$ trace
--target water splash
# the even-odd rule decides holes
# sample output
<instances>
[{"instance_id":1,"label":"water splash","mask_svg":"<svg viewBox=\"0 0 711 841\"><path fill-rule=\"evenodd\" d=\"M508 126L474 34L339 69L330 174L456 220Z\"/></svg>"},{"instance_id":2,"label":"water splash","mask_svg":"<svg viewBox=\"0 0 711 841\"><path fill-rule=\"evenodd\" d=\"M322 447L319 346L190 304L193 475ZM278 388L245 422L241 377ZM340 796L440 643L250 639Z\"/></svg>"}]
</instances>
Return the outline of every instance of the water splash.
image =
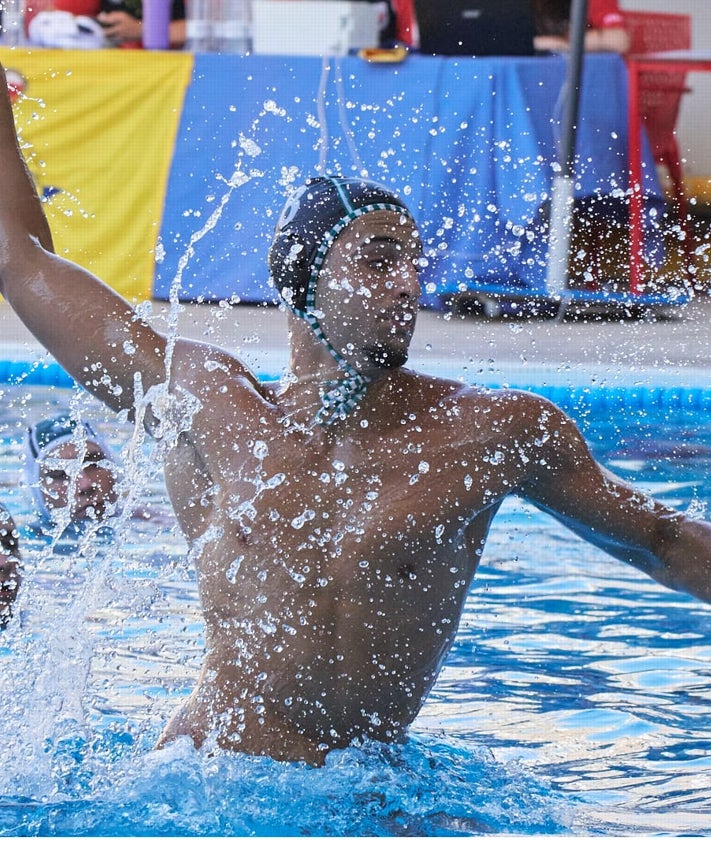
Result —
<instances>
[{"instance_id":1,"label":"water splash","mask_svg":"<svg viewBox=\"0 0 711 841\"><path fill-rule=\"evenodd\" d=\"M495 762L485 749L474 751L462 741L417 736L401 747L371 744L330 754L324 767L316 770L298 763L281 763L265 758L196 751L185 738L158 752L134 757L124 737L107 738L91 743L76 741L58 745L54 759L64 762L65 788L47 799L13 803L12 809L0 799L0 834L35 835L82 835L363 836L420 835L447 836L497 832L564 833L570 821L558 795L516 765L508 767ZM100 768L112 768L110 779Z\"/></svg>"}]
</instances>

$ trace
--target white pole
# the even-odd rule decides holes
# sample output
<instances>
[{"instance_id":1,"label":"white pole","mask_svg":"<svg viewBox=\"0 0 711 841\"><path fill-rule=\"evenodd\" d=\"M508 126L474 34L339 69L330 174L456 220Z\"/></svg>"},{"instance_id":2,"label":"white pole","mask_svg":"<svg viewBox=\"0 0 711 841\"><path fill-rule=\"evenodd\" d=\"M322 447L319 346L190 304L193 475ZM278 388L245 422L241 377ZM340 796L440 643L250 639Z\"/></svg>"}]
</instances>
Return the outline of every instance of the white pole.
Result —
<instances>
[{"instance_id":1,"label":"white pole","mask_svg":"<svg viewBox=\"0 0 711 841\"><path fill-rule=\"evenodd\" d=\"M551 299L561 302L561 311L564 307L567 290L567 279L574 200L574 178L564 175L556 175L553 183L548 230L546 289L548 295Z\"/></svg>"},{"instance_id":2,"label":"white pole","mask_svg":"<svg viewBox=\"0 0 711 841\"><path fill-rule=\"evenodd\" d=\"M565 86L565 103L559 152L559 173L553 178L550 213L546 290L549 297L560 302L559 317L563 316L567 295L567 276L574 196L575 158L575 147L581 83L585 32L587 24L587 0L572 0L570 27L569 50Z\"/></svg>"}]
</instances>

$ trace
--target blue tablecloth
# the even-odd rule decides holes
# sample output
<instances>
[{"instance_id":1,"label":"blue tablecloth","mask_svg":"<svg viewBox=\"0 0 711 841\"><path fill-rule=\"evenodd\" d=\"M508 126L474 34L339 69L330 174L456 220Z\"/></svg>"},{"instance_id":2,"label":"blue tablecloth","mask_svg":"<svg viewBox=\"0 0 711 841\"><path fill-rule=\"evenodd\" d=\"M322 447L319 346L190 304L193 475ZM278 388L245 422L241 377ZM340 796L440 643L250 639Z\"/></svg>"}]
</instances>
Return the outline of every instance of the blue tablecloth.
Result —
<instances>
[{"instance_id":1,"label":"blue tablecloth","mask_svg":"<svg viewBox=\"0 0 711 841\"><path fill-rule=\"evenodd\" d=\"M170 174L161 233L164 254L153 285L156 298L169 298L172 283L179 298L214 300L236 296L247 303L275 299L267 281L266 256L276 217L289 187L324 167L328 172L361 173L389 185L405 196L419 221L430 261L424 275L427 305L436 306L443 296L459 290L502 285L545 295L545 244L535 223L550 197L562 108L565 59L559 56L473 59L411 56L400 65L370 65L355 57L327 60L297 57L197 55L186 98ZM577 198L610 197L623 208L627 179L627 85L625 64L617 55L588 55L585 59L578 141ZM662 199L650 151L645 150L646 191L654 204Z\"/></svg>"}]
</instances>

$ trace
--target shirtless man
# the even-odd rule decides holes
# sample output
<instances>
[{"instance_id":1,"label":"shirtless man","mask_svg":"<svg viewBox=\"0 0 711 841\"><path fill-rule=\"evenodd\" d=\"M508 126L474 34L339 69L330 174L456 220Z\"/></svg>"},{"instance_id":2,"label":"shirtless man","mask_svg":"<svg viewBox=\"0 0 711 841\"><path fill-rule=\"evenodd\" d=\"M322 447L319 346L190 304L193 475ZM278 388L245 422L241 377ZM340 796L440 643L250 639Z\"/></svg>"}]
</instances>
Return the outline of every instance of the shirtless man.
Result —
<instances>
[{"instance_id":1,"label":"shirtless man","mask_svg":"<svg viewBox=\"0 0 711 841\"><path fill-rule=\"evenodd\" d=\"M196 565L206 628L206 660L193 695L168 725L160 743L187 733L198 746L210 739L223 748L318 764L328 751L364 739L399 741L420 709L448 653L491 521L505 496L515 493L549 512L580 535L669 586L711 600L711 529L641 495L597 465L573 423L551 403L527 393L483 390L404 369L418 304L420 245L415 224L400 200L379 186L354 180L318 179L295 193L282 214L269 258L273 282L291 309L289 375L278 388L263 384L232 354L209 345L180 339L173 345L140 319L126 302L88 273L51 253L51 237L16 144L9 103L3 98L0 114L0 158L4 162L0 207L0 290L28 327L81 384L115 410L127 410L155 436L170 442L165 464L166 486Z\"/></svg>"}]
</instances>

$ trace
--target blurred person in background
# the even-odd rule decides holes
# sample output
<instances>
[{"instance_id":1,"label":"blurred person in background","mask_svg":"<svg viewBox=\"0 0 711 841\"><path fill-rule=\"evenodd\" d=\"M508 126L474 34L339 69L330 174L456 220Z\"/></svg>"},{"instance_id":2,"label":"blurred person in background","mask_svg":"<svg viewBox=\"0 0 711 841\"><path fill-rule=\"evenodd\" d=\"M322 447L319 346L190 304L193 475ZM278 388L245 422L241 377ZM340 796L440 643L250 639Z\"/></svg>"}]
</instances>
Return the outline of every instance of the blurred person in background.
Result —
<instances>
[{"instance_id":1,"label":"blurred person in background","mask_svg":"<svg viewBox=\"0 0 711 841\"><path fill-rule=\"evenodd\" d=\"M103 28L106 39L117 46L124 48L140 48L142 44L142 26L143 4L142 0L100 0L100 10L97 15L97 19ZM169 28L169 39L171 48L182 48L186 40L186 12L184 0L173 0L171 11L171 22Z\"/></svg>"},{"instance_id":2,"label":"blurred person in background","mask_svg":"<svg viewBox=\"0 0 711 841\"><path fill-rule=\"evenodd\" d=\"M630 45L630 39L625 24L624 15L619 6L618 0L588 0L587 27L584 42L584 49L589 52L616 52L622 54L626 53ZM532 0L537 26L537 34L534 43L537 50L555 52L567 51L569 47L569 27L571 0Z\"/></svg>"},{"instance_id":3,"label":"blurred person in background","mask_svg":"<svg viewBox=\"0 0 711 841\"><path fill-rule=\"evenodd\" d=\"M118 496L118 465L109 447L87 422L78 422L67 415L62 414L49 418L43 419L29 427L26 432L24 472L41 522L44 526L60 523L78 524L85 521L103 521L116 511Z\"/></svg>"}]
</instances>

